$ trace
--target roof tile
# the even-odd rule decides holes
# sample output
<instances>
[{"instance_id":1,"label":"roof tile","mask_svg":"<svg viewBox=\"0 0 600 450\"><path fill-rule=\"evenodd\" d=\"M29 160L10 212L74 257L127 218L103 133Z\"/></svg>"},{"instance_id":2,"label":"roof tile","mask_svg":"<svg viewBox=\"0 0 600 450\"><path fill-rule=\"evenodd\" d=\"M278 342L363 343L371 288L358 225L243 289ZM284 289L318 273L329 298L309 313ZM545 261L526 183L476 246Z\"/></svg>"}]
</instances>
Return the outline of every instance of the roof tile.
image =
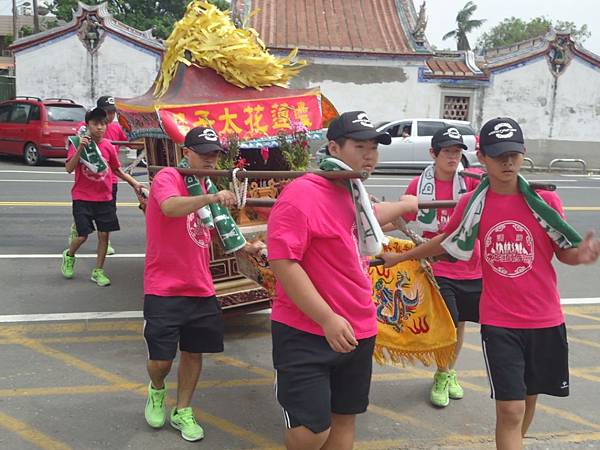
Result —
<instances>
[{"instance_id":1,"label":"roof tile","mask_svg":"<svg viewBox=\"0 0 600 450\"><path fill-rule=\"evenodd\" d=\"M298 48L302 50L332 51L358 53L409 54L415 53L409 38L409 30L405 30L399 16L406 13L397 8L395 0L372 0L367 2L363 0L253 0L249 2L251 10L260 9L260 12L251 19L250 23L257 31L267 46L271 48L287 49Z\"/></svg>"}]
</instances>

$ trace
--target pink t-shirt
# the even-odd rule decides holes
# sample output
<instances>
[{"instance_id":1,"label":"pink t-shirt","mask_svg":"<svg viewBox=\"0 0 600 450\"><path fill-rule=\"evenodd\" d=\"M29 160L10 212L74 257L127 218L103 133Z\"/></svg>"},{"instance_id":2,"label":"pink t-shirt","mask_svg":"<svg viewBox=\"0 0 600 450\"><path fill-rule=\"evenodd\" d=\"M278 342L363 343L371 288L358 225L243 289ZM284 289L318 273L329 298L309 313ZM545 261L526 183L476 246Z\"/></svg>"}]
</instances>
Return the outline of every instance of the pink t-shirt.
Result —
<instances>
[{"instance_id":1,"label":"pink t-shirt","mask_svg":"<svg viewBox=\"0 0 600 450\"><path fill-rule=\"evenodd\" d=\"M144 293L166 297L180 296L195 297L209 297L215 294L215 289L210 271L210 230L203 224L195 211L184 217L168 217L163 214L160 208L161 203L172 197L188 197L188 191L182 176L173 168L166 168L157 173L152 182L146 210L146 259L144 269Z\"/></svg>"},{"instance_id":2,"label":"pink t-shirt","mask_svg":"<svg viewBox=\"0 0 600 450\"><path fill-rule=\"evenodd\" d=\"M458 261L454 262L442 261L436 263L432 265L434 276L444 277L456 280L470 280L482 278L480 254L479 246L476 246L472 258L468 261ZM446 181L435 179L435 190L436 200L453 200L453 180ZM437 219L441 229L447 224L455 208L441 208L437 210ZM410 195L417 195L419 177L415 177L409 184L406 190L405 194ZM472 191L477 187L480 181L476 179L464 177L464 179L467 191ZM412 222L416 220L416 214L407 214L402 217L407 221ZM439 234L433 232L424 231L422 236L429 239Z\"/></svg>"},{"instance_id":3,"label":"pink t-shirt","mask_svg":"<svg viewBox=\"0 0 600 450\"><path fill-rule=\"evenodd\" d=\"M480 324L511 328L541 328L557 326L565 322L561 309L556 276L552 263L555 245L533 215L522 194L504 195L493 193L490 188L487 193L478 232L478 237L482 253L483 290L480 302ZM472 196L472 192L462 196L445 230L449 234L458 227L467 203ZM562 206L559 198L554 192L546 191L537 192L547 204L556 210L564 217Z\"/></svg>"},{"instance_id":4,"label":"pink t-shirt","mask_svg":"<svg viewBox=\"0 0 600 450\"><path fill-rule=\"evenodd\" d=\"M109 142L114 141L129 141L118 122L112 122L108 124L103 138L108 140ZM111 180L113 184L118 184L119 178L113 173L111 173ZM86 122L80 122L77 127L78 129L82 126L86 126ZM113 146L117 157L118 159L118 147Z\"/></svg>"},{"instance_id":5,"label":"pink t-shirt","mask_svg":"<svg viewBox=\"0 0 600 450\"><path fill-rule=\"evenodd\" d=\"M75 181L71 190L72 200L78 200L95 201L99 202L112 200L112 186L111 177L112 171L120 168L120 163L113 145L107 139L103 139L97 145L104 159L109 167L105 171L96 174L91 171L82 163L78 163L75 169ZM67 157L68 161L76 151L75 147L70 142Z\"/></svg>"},{"instance_id":6,"label":"pink t-shirt","mask_svg":"<svg viewBox=\"0 0 600 450\"><path fill-rule=\"evenodd\" d=\"M129 141L118 122L112 122L107 125L107 128L105 133L104 138L110 141ZM112 177L112 183L114 184L118 183L119 179L113 172ZM118 147L114 146L117 156L118 158Z\"/></svg>"},{"instance_id":7,"label":"pink t-shirt","mask_svg":"<svg viewBox=\"0 0 600 450\"><path fill-rule=\"evenodd\" d=\"M167 217L161 212L160 204L171 197L188 196L188 192L182 175L173 168L165 168L158 172L152 182L146 212L146 250L144 280L144 293L160 296L181 296L206 297L214 295L215 291L210 270L210 252L211 234L209 229L203 225L196 212L191 213L184 217Z\"/></svg>"},{"instance_id":8,"label":"pink t-shirt","mask_svg":"<svg viewBox=\"0 0 600 450\"><path fill-rule=\"evenodd\" d=\"M349 191L345 188L316 175L306 175L290 183L283 191L270 214L268 222L268 251L270 260L284 259L297 261L307 274L317 290L333 311L345 318L352 326L357 340L377 335L376 310L371 298L372 288L368 274L366 260L359 255L357 242L354 206ZM287 295L277 281L271 316L273 320L312 334L324 335L322 328L302 312Z\"/></svg>"}]
</instances>

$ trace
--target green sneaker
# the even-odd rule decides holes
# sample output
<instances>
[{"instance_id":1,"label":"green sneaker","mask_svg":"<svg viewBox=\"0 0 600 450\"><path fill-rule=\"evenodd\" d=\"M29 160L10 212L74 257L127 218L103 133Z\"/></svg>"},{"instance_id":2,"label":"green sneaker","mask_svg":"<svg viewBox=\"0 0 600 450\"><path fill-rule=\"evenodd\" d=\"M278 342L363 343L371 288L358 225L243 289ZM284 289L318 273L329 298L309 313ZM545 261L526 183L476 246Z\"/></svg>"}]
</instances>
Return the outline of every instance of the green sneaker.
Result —
<instances>
[{"instance_id":1,"label":"green sneaker","mask_svg":"<svg viewBox=\"0 0 600 450\"><path fill-rule=\"evenodd\" d=\"M450 399L462 399L464 395L464 390L460 385L457 380L457 376L456 371L452 369L449 371L448 384L448 393Z\"/></svg>"},{"instance_id":2,"label":"green sneaker","mask_svg":"<svg viewBox=\"0 0 600 450\"><path fill-rule=\"evenodd\" d=\"M152 388L152 383L149 383L148 388L148 393L147 402L145 408L145 417L147 424L154 428L160 428L164 426L166 419L166 408L165 403L167 391L166 383L162 390Z\"/></svg>"},{"instance_id":3,"label":"green sneaker","mask_svg":"<svg viewBox=\"0 0 600 450\"><path fill-rule=\"evenodd\" d=\"M68 248L63 253L62 260L61 271L64 277L68 279L73 278L74 272L75 256L68 256Z\"/></svg>"},{"instance_id":4,"label":"green sneaker","mask_svg":"<svg viewBox=\"0 0 600 450\"><path fill-rule=\"evenodd\" d=\"M201 426L197 422L195 418L191 407L187 407L181 409L173 408L170 417L170 424L176 429L180 431L183 439L191 442L201 440L204 436L204 432Z\"/></svg>"},{"instance_id":5,"label":"green sneaker","mask_svg":"<svg viewBox=\"0 0 600 450\"><path fill-rule=\"evenodd\" d=\"M68 241L69 247L75 238L76 239L78 236L77 230L75 224L72 224L71 227Z\"/></svg>"},{"instance_id":6,"label":"green sneaker","mask_svg":"<svg viewBox=\"0 0 600 450\"><path fill-rule=\"evenodd\" d=\"M110 285L110 280L105 274L103 270L104 269L96 268L92 271L91 277L91 281L93 281L99 286L104 287Z\"/></svg>"},{"instance_id":7,"label":"green sneaker","mask_svg":"<svg viewBox=\"0 0 600 450\"><path fill-rule=\"evenodd\" d=\"M438 407L446 407L449 403L449 393L448 389L449 381L449 372L441 372L437 371L434 376L434 382L431 390L431 394L430 399L432 404Z\"/></svg>"},{"instance_id":8,"label":"green sneaker","mask_svg":"<svg viewBox=\"0 0 600 450\"><path fill-rule=\"evenodd\" d=\"M114 255L116 253L115 249L114 249L109 241L108 243L107 252L106 254L109 255Z\"/></svg>"}]
</instances>

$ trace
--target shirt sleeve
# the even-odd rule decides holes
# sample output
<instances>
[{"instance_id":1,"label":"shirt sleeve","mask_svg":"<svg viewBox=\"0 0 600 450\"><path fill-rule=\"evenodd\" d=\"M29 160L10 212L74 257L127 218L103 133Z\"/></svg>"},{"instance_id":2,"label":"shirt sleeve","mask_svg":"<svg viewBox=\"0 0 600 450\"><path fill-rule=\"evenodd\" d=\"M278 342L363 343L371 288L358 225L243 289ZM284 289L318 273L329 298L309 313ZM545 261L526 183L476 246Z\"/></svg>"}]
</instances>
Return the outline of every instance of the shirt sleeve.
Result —
<instances>
[{"instance_id":1,"label":"shirt sleeve","mask_svg":"<svg viewBox=\"0 0 600 450\"><path fill-rule=\"evenodd\" d=\"M545 202L551 207L557 211L562 219L566 219L562 203L559 196L555 192L542 190L538 190L540 191L536 191Z\"/></svg>"},{"instance_id":2,"label":"shirt sleeve","mask_svg":"<svg viewBox=\"0 0 600 450\"><path fill-rule=\"evenodd\" d=\"M404 195L417 195L417 192L419 177L416 177L411 180L404 193ZM403 219L407 222L414 222L416 219L417 215L414 213L407 213L402 216Z\"/></svg>"},{"instance_id":3,"label":"shirt sleeve","mask_svg":"<svg viewBox=\"0 0 600 450\"><path fill-rule=\"evenodd\" d=\"M308 218L304 213L294 206L286 202L281 203L277 203L269 215L267 230L267 243L269 260L286 259L300 261L302 260L310 241Z\"/></svg>"},{"instance_id":4,"label":"shirt sleeve","mask_svg":"<svg viewBox=\"0 0 600 450\"><path fill-rule=\"evenodd\" d=\"M69 141L68 140L67 155L67 161L69 161L73 156L76 151L76 149L73 144Z\"/></svg>"},{"instance_id":5,"label":"shirt sleeve","mask_svg":"<svg viewBox=\"0 0 600 450\"><path fill-rule=\"evenodd\" d=\"M109 162L108 160L109 165L113 171L121 167L120 161L118 157L118 152L117 148L110 143L106 144L108 151L109 149Z\"/></svg>"},{"instance_id":6,"label":"shirt sleeve","mask_svg":"<svg viewBox=\"0 0 600 450\"><path fill-rule=\"evenodd\" d=\"M180 196L182 196L178 188L176 178L177 174L167 170L159 171L152 181L150 191L150 196L154 197L159 205L169 198Z\"/></svg>"},{"instance_id":7,"label":"shirt sleeve","mask_svg":"<svg viewBox=\"0 0 600 450\"><path fill-rule=\"evenodd\" d=\"M456 230L460 224L465 209L468 202L471 197L468 193L460 197L451 217L446 225L443 230L441 230L442 233L449 234Z\"/></svg>"}]
</instances>

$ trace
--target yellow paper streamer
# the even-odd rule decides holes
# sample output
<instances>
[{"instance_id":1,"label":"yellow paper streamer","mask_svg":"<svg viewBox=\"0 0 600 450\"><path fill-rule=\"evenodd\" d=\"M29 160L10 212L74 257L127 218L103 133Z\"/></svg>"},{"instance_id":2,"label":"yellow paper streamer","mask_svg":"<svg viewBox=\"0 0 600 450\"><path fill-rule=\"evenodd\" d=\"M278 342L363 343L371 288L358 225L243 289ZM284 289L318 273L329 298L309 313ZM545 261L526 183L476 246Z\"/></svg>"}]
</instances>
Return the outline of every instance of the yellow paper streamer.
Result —
<instances>
[{"instance_id":1,"label":"yellow paper streamer","mask_svg":"<svg viewBox=\"0 0 600 450\"><path fill-rule=\"evenodd\" d=\"M299 72L306 64L305 60L295 61L297 49L290 52L287 57L279 58L270 54L254 28L236 28L229 16L228 12L222 12L215 6L202 0L194 0L188 6L184 17L176 23L172 32L166 42L166 49L154 93L158 98L166 93L180 62L189 65L193 63L213 69L229 82L239 87L252 87L258 89L267 86L275 86L287 87L289 80ZM191 61L185 57L186 50L191 53Z\"/></svg>"}]
</instances>

